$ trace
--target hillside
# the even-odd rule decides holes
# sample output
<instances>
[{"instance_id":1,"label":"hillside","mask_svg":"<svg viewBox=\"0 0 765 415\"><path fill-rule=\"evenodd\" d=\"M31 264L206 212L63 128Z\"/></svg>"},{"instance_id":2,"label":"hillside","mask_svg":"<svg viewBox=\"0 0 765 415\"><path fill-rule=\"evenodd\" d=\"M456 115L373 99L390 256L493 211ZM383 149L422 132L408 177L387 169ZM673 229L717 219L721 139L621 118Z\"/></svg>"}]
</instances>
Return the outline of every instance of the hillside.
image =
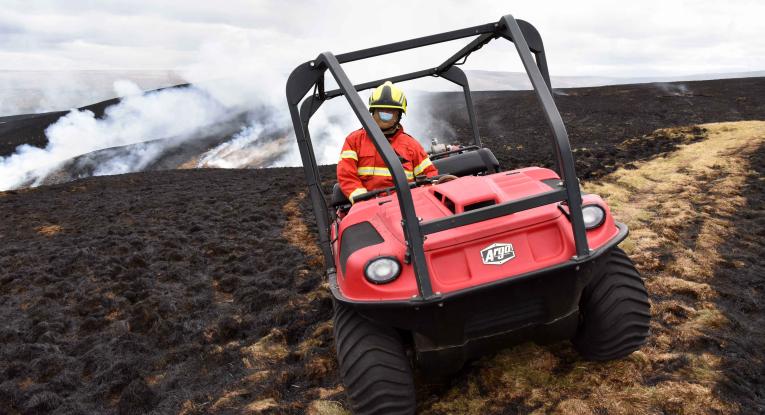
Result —
<instances>
[{"instance_id":1,"label":"hillside","mask_svg":"<svg viewBox=\"0 0 765 415\"><path fill-rule=\"evenodd\" d=\"M169 170L90 178L0 194L0 317L0 413L286 413L343 414L347 407L334 356L330 296L324 280L301 170L292 168L239 170ZM455 378L440 383L419 379L419 412L433 414L570 413L733 413L765 411L765 327L763 306L765 237L765 121L764 79L688 83L689 94L658 94L654 86L626 86L569 90L557 98L568 125L585 190L603 195L632 232L623 245L645 278L652 304L652 333L647 345L626 359L605 363L582 362L568 342L544 346L524 344L471 363ZM475 94L484 140L507 169L546 162L546 147L538 144L544 121L530 114L534 98L520 91ZM432 96L435 111L443 110L455 135L464 134L465 120L454 113L456 95ZM330 186L333 166L321 168Z\"/></svg>"}]
</instances>

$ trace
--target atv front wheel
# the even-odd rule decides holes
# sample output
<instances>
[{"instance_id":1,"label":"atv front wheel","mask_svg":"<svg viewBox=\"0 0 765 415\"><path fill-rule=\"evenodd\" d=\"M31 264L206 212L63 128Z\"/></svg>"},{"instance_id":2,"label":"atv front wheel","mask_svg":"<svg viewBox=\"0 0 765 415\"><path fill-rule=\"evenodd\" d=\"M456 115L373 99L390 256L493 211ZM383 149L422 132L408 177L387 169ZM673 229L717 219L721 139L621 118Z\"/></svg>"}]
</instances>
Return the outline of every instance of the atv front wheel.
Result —
<instances>
[{"instance_id":1,"label":"atv front wheel","mask_svg":"<svg viewBox=\"0 0 765 415\"><path fill-rule=\"evenodd\" d=\"M399 333L395 329L377 324L363 317L350 307L336 301L334 308L334 333L338 360L341 374L354 414L413 414L415 410L415 391L411 366Z\"/></svg>"},{"instance_id":2,"label":"atv front wheel","mask_svg":"<svg viewBox=\"0 0 765 415\"><path fill-rule=\"evenodd\" d=\"M605 261L596 272L595 276L584 290L580 302L581 323L572 341L581 356L588 360L605 361L624 357L635 351L646 342L649 330L650 316L650 308L647 292L643 281L630 259L619 247L606 254Z\"/></svg>"}]
</instances>

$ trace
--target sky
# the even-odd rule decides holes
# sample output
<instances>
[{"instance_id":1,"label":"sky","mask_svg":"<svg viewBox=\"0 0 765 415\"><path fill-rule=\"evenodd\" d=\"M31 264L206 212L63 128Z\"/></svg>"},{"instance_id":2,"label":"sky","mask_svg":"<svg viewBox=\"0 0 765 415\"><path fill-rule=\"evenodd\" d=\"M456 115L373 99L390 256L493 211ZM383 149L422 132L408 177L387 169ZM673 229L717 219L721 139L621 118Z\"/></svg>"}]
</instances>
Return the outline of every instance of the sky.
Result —
<instances>
[{"instance_id":1,"label":"sky","mask_svg":"<svg viewBox=\"0 0 765 415\"><path fill-rule=\"evenodd\" d=\"M161 0L100 1L80 0L0 0L0 70L142 69L192 69L214 57L221 57L220 67L203 76L225 76L225 69L236 70L238 60L224 57L245 55L265 71L283 75L301 62L327 50L338 53L429 34L496 21L506 13L535 24L545 43L552 76L604 76L629 77L753 71L765 69L765 2L744 0L732 1L580 1L400 1L370 2L317 0L291 1L236 0L217 1ZM364 78L425 68L457 51L464 41L348 65L349 74ZM507 42L494 42L470 58L465 69L517 70L521 69Z\"/></svg>"}]
</instances>

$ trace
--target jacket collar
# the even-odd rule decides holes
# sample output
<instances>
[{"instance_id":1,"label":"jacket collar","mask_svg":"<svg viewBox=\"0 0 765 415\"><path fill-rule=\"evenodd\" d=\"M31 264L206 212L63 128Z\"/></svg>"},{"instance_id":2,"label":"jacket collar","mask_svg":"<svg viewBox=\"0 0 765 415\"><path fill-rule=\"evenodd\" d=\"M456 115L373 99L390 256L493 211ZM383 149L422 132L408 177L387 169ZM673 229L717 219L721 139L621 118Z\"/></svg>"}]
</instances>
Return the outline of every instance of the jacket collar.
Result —
<instances>
[{"instance_id":1,"label":"jacket collar","mask_svg":"<svg viewBox=\"0 0 765 415\"><path fill-rule=\"evenodd\" d=\"M386 137L390 143L391 142L393 141L397 138L404 132L404 128L403 127L399 122L397 130L391 135Z\"/></svg>"},{"instance_id":2,"label":"jacket collar","mask_svg":"<svg viewBox=\"0 0 765 415\"><path fill-rule=\"evenodd\" d=\"M399 127L396 132L392 135L390 137L386 136L386 137L390 143L391 142L397 138L402 134L405 132L404 129L403 125L399 124ZM363 127L358 130L360 131L371 140L371 138L364 128Z\"/></svg>"}]
</instances>

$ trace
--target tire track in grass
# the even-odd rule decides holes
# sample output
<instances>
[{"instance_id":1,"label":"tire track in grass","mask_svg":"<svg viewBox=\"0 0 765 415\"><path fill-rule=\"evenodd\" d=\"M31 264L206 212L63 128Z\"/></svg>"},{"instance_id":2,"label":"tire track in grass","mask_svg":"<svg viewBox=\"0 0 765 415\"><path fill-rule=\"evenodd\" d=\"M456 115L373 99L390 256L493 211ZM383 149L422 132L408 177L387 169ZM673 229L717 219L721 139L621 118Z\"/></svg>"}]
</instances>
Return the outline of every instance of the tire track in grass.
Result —
<instances>
[{"instance_id":1,"label":"tire track in grass","mask_svg":"<svg viewBox=\"0 0 765 415\"><path fill-rule=\"evenodd\" d=\"M311 326L311 331L291 352L304 363L305 374L314 379L327 378L334 381L329 384L313 388L308 394L310 401L305 409L306 413L313 415L341 415L350 414L345 405L344 389L337 374L337 364L334 352L334 345L331 339L333 326L331 313L323 317ZM324 272L324 262L323 255L314 234L304 220L301 204L305 203L306 194L302 192L283 205L282 212L286 220L282 232L282 236L305 255L306 268L299 270L301 278L313 273L321 276L320 283L311 285L310 290L292 305L298 314L302 310L312 310L308 313L315 314L311 307L312 302L331 302L331 296ZM306 314L306 318L310 318L310 314Z\"/></svg>"},{"instance_id":2,"label":"tire track in grass","mask_svg":"<svg viewBox=\"0 0 765 415\"><path fill-rule=\"evenodd\" d=\"M708 131L708 140L680 146L677 151L649 161L636 163L629 169L619 169L598 182L584 184L585 191L602 195L619 219L629 225L631 233L622 246L630 255L645 278L652 304L653 319L649 341L642 349L622 360L600 363L582 361L567 342L543 347L531 344L520 345L474 363L462 377L453 379L447 390L433 395L419 406L423 413L437 414L456 413L486 414L507 412L584 414L593 413L626 414L675 413L733 413L750 410L737 401L738 395L724 392L731 388L726 369L734 358L741 364L753 358L756 351L732 357L724 352L727 343L740 337L742 325L756 331L750 322L740 321L719 307L720 266L724 265L721 247L732 238L737 238L735 223L737 215L746 215L747 199L742 193L750 173L749 159L765 142L765 121L702 124Z\"/></svg>"}]
</instances>

